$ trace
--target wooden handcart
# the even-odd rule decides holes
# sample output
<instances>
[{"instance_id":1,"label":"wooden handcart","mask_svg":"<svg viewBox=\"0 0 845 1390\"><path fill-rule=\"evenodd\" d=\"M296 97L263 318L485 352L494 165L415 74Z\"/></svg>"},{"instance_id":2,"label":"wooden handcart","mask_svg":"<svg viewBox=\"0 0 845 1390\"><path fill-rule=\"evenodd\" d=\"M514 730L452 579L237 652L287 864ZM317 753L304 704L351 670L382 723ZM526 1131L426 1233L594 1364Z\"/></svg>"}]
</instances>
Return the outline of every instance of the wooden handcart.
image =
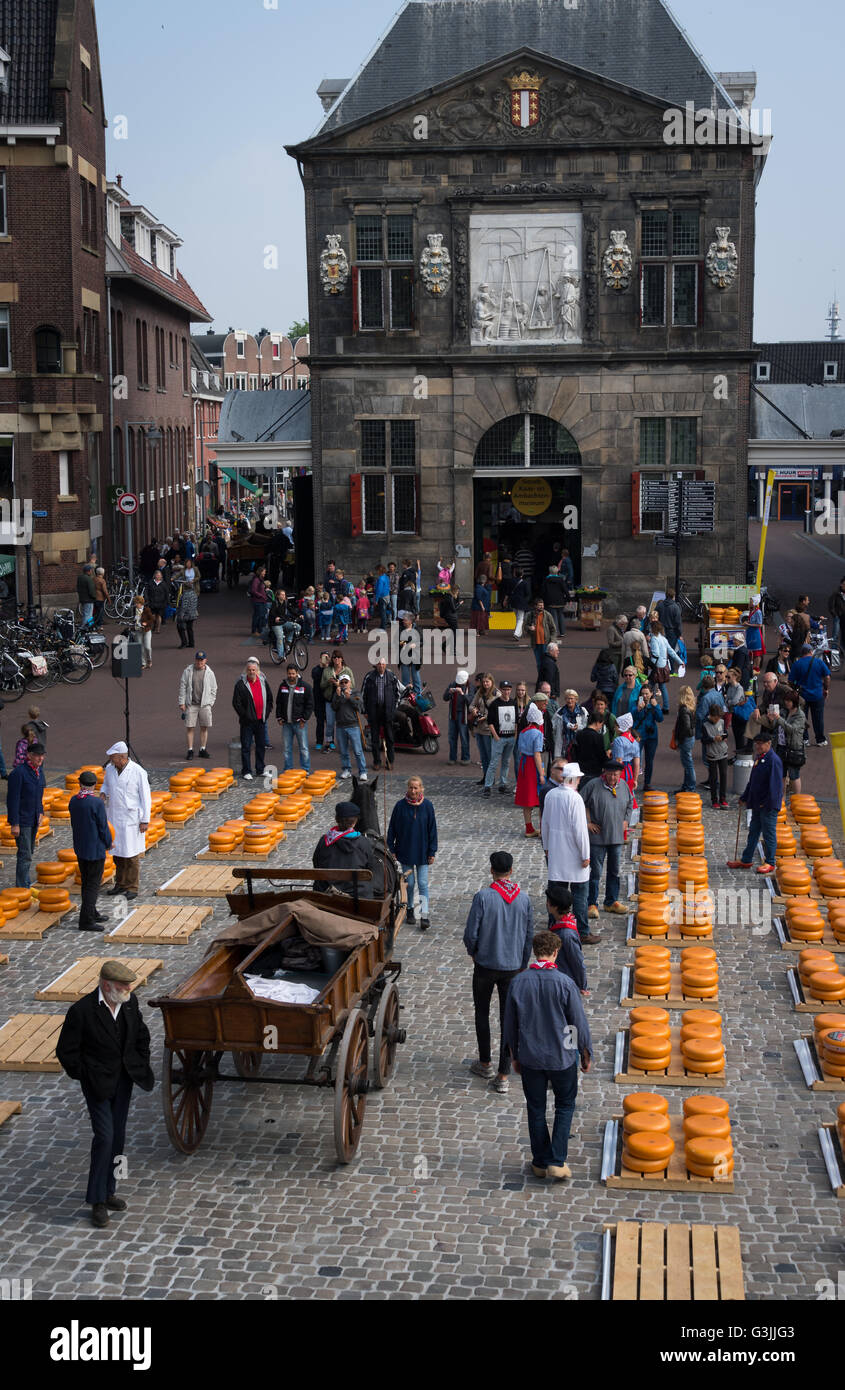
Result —
<instances>
[{"instance_id":1,"label":"wooden handcart","mask_svg":"<svg viewBox=\"0 0 845 1390\"><path fill-rule=\"evenodd\" d=\"M354 1158L360 1140L369 1091L386 1087L396 1067L398 1046L405 1042L396 981L402 966L392 959L395 936L405 918L405 879L397 875L395 890L380 898L357 899L358 882L371 880L371 870L242 868L232 874L246 880L246 893L226 896L237 921L224 931L198 969L170 994L148 1001L163 1010L165 1033L162 1084L164 1118L170 1140L181 1153L191 1154L199 1147L208 1126L215 1083L241 1081L248 1084L307 1085L334 1089L334 1136L338 1161L346 1164ZM324 960L324 977L312 977L319 992L311 1003L283 1003L257 995L244 977L257 971L259 961L298 933L295 903L310 904L351 931L362 926L372 931L371 938L349 950L345 959ZM354 876L355 895L349 896L307 890L255 893L253 879L347 882ZM304 1077L259 1076L264 1058L276 1054L308 1057ZM231 1052L236 1075L221 1073L220 1064L225 1052Z\"/></svg>"}]
</instances>

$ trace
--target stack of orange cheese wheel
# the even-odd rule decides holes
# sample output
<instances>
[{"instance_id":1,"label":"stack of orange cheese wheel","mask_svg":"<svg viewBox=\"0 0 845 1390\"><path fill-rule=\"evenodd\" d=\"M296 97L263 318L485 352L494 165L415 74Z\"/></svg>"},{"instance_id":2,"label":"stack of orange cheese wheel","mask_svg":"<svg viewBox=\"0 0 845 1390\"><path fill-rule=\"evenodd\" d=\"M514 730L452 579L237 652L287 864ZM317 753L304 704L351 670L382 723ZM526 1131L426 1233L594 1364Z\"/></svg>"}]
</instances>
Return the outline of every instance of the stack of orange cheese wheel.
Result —
<instances>
[{"instance_id":1,"label":"stack of orange cheese wheel","mask_svg":"<svg viewBox=\"0 0 845 1390\"><path fill-rule=\"evenodd\" d=\"M251 822L264 822L269 818L279 802L279 798L274 792L258 794L245 803L243 810L244 818Z\"/></svg>"},{"instance_id":2,"label":"stack of orange cheese wheel","mask_svg":"<svg viewBox=\"0 0 845 1390\"><path fill-rule=\"evenodd\" d=\"M820 810L814 795L794 793L790 798L789 809L795 821L801 826L820 823L821 818Z\"/></svg>"},{"instance_id":3,"label":"stack of orange cheese wheel","mask_svg":"<svg viewBox=\"0 0 845 1390\"><path fill-rule=\"evenodd\" d=\"M193 790L201 795L217 796L224 790L226 785L218 774L211 770L208 770L199 777L195 782L193 786Z\"/></svg>"},{"instance_id":4,"label":"stack of orange cheese wheel","mask_svg":"<svg viewBox=\"0 0 845 1390\"><path fill-rule=\"evenodd\" d=\"M145 835L145 840L146 848L149 849L166 835L166 823L163 816L152 816Z\"/></svg>"},{"instance_id":5,"label":"stack of orange cheese wheel","mask_svg":"<svg viewBox=\"0 0 845 1390\"><path fill-rule=\"evenodd\" d=\"M65 790L69 791L73 794L79 791L79 771L65 774L64 783Z\"/></svg>"},{"instance_id":6,"label":"stack of orange cheese wheel","mask_svg":"<svg viewBox=\"0 0 845 1390\"><path fill-rule=\"evenodd\" d=\"M786 899L785 914L791 937L796 940L812 942L823 940L824 920L818 903L810 897L796 897Z\"/></svg>"},{"instance_id":7,"label":"stack of orange cheese wheel","mask_svg":"<svg viewBox=\"0 0 845 1390\"><path fill-rule=\"evenodd\" d=\"M66 888L54 886L47 886L39 890L38 898L40 911L49 913L66 911L71 905L70 895Z\"/></svg>"},{"instance_id":8,"label":"stack of orange cheese wheel","mask_svg":"<svg viewBox=\"0 0 845 1390\"><path fill-rule=\"evenodd\" d=\"M700 939L712 937L713 932L713 916L714 904L713 897L708 888L698 888L693 892L687 886L681 899L682 915L678 924L681 936L685 938Z\"/></svg>"},{"instance_id":9,"label":"stack of orange cheese wheel","mask_svg":"<svg viewBox=\"0 0 845 1390\"><path fill-rule=\"evenodd\" d=\"M71 847L59 849L57 853L57 860L64 864L72 866L75 871L78 862L76 853Z\"/></svg>"},{"instance_id":10,"label":"stack of orange cheese wheel","mask_svg":"<svg viewBox=\"0 0 845 1390\"><path fill-rule=\"evenodd\" d=\"M827 902L827 909L828 921L837 944L845 944L845 902L840 899L834 899Z\"/></svg>"},{"instance_id":11,"label":"stack of orange cheese wheel","mask_svg":"<svg viewBox=\"0 0 845 1390\"><path fill-rule=\"evenodd\" d=\"M641 893L663 894L668 890L670 867L668 858L656 856L643 856L640 860L638 874L638 885Z\"/></svg>"},{"instance_id":12,"label":"stack of orange cheese wheel","mask_svg":"<svg viewBox=\"0 0 845 1390\"><path fill-rule=\"evenodd\" d=\"M840 1144L840 1146L845 1154L845 1101L838 1106L837 1117L837 1127Z\"/></svg>"},{"instance_id":13,"label":"stack of orange cheese wheel","mask_svg":"<svg viewBox=\"0 0 845 1390\"><path fill-rule=\"evenodd\" d=\"M44 789L42 797L42 805L45 812L49 812L50 808L54 802L61 794L60 789L56 787L48 787Z\"/></svg>"},{"instance_id":14,"label":"stack of orange cheese wheel","mask_svg":"<svg viewBox=\"0 0 845 1390\"><path fill-rule=\"evenodd\" d=\"M277 780L277 788L280 793L287 794L299 791L308 776L304 769L290 769L280 774Z\"/></svg>"},{"instance_id":15,"label":"stack of orange cheese wheel","mask_svg":"<svg viewBox=\"0 0 845 1390\"><path fill-rule=\"evenodd\" d=\"M164 807L171 798L171 792L155 791L151 795L151 815L156 816L161 815Z\"/></svg>"},{"instance_id":16,"label":"stack of orange cheese wheel","mask_svg":"<svg viewBox=\"0 0 845 1390\"><path fill-rule=\"evenodd\" d=\"M669 994L671 979L671 954L668 948L655 945L637 947L635 954L634 979L634 990L636 994L654 997L664 997ZM664 1011L655 1010L660 1013Z\"/></svg>"},{"instance_id":17,"label":"stack of orange cheese wheel","mask_svg":"<svg viewBox=\"0 0 845 1390\"><path fill-rule=\"evenodd\" d=\"M678 823L702 823L702 804L701 797L695 792L677 793L675 800L675 806Z\"/></svg>"},{"instance_id":18,"label":"stack of orange cheese wheel","mask_svg":"<svg viewBox=\"0 0 845 1390\"><path fill-rule=\"evenodd\" d=\"M690 1096L683 1103L686 1168L691 1175L709 1178L728 1176L734 1169L733 1147L730 1135L729 1103L718 1096Z\"/></svg>"},{"instance_id":19,"label":"stack of orange cheese wheel","mask_svg":"<svg viewBox=\"0 0 845 1390\"><path fill-rule=\"evenodd\" d=\"M276 829L270 824L261 823L248 825L244 830L243 849L245 853L260 855L266 855L272 850L277 842Z\"/></svg>"},{"instance_id":20,"label":"stack of orange cheese wheel","mask_svg":"<svg viewBox=\"0 0 845 1390\"><path fill-rule=\"evenodd\" d=\"M203 773L201 769L185 769L173 775L169 778L169 786L170 792L174 795L178 795L192 790L195 782Z\"/></svg>"},{"instance_id":21,"label":"stack of orange cheese wheel","mask_svg":"<svg viewBox=\"0 0 845 1390\"><path fill-rule=\"evenodd\" d=\"M163 810L163 816L167 824L184 824L192 813L193 805L186 795L172 795Z\"/></svg>"},{"instance_id":22,"label":"stack of orange cheese wheel","mask_svg":"<svg viewBox=\"0 0 845 1390\"><path fill-rule=\"evenodd\" d=\"M778 861L777 866L777 875L778 885L784 896L797 896L810 895L812 884L810 871L804 860L797 858L785 858Z\"/></svg>"},{"instance_id":23,"label":"stack of orange cheese wheel","mask_svg":"<svg viewBox=\"0 0 845 1390\"><path fill-rule=\"evenodd\" d=\"M208 834L208 843L210 851L214 853L223 853L230 854L236 849L238 841L237 833L233 830L227 830L223 825Z\"/></svg>"},{"instance_id":24,"label":"stack of orange cheese wheel","mask_svg":"<svg viewBox=\"0 0 845 1390\"><path fill-rule=\"evenodd\" d=\"M103 766L98 764L83 765L77 769L77 777L83 772L93 772L96 779L96 785L98 789L102 786L105 771Z\"/></svg>"},{"instance_id":25,"label":"stack of orange cheese wheel","mask_svg":"<svg viewBox=\"0 0 845 1390\"><path fill-rule=\"evenodd\" d=\"M797 852L797 845L793 831L785 821L778 823L776 841L776 857L779 859L783 857L795 857Z\"/></svg>"},{"instance_id":26,"label":"stack of orange cheese wheel","mask_svg":"<svg viewBox=\"0 0 845 1390\"><path fill-rule=\"evenodd\" d=\"M44 815L38 825L35 838L36 842L48 836L51 832L50 822L48 816Z\"/></svg>"},{"instance_id":27,"label":"stack of orange cheese wheel","mask_svg":"<svg viewBox=\"0 0 845 1390\"><path fill-rule=\"evenodd\" d=\"M798 973L804 991L814 999L835 1002L845 998L845 979L833 954L819 948L810 948L799 953Z\"/></svg>"},{"instance_id":28,"label":"stack of orange cheese wheel","mask_svg":"<svg viewBox=\"0 0 845 1390\"><path fill-rule=\"evenodd\" d=\"M695 946L683 949L680 956L681 968L682 992L685 997L706 999L717 997L719 979L716 952L711 947Z\"/></svg>"},{"instance_id":29,"label":"stack of orange cheese wheel","mask_svg":"<svg viewBox=\"0 0 845 1390\"><path fill-rule=\"evenodd\" d=\"M723 1072L725 1065L725 1053L721 1029L721 1019L720 1014L707 1010L689 1012L707 1016L710 1021L705 1021L701 1018L690 1019L688 1015L684 1017L681 1027L680 1037L681 1049L685 1070L695 1074L708 1075Z\"/></svg>"},{"instance_id":30,"label":"stack of orange cheese wheel","mask_svg":"<svg viewBox=\"0 0 845 1390\"><path fill-rule=\"evenodd\" d=\"M318 770L309 774L302 786L303 790L316 797L321 797L327 794L336 781L336 774L329 770Z\"/></svg>"},{"instance_id":31,"label":"stack of orange cheese wheel","mask_svg":"<svg viewBox=\"0 0 845 1390\"><path fill-rule=\"evenodd\" d=\"M294 824L304 817L311 808L311 798L305 793L296 794L283 796L278 805L273 812L274 819L283 823L290 823Z\"/></svg>"},{"instance_id":32,"label":"stack of orange cheese wheel","mask_svg":"<svg viewBox=\"0 0 845 1390\"><path fill-rule=\"evenodd\" d=\"M826 1075L840 1079L845 1078L845 1027L821 1029L815 1033L816 1048L821 1062Z\"/></svg>"},{"instance_id":33,"label":"stack of orange cheese wheel","mask_svg":"<svg viewBox=\"0 0 845 1390\"><path fill-rule=\"evenodd\" d=\"M4 890L0 896L3 906L3 910L10 916L16 915L11 911L11 903L17 902L19 911L23 912L32 905L33 897L31 890L27 888L10 887Z\"/></svg>"},{"instance_id":34,"label":"stack of orange cheese wheel","mask_svg":"<svg viewBox=\"0 0 845 1390\"><path fill-rule=\"evenodd\" d=\"M640 838L640 853L651 857L667 855L669 846L669 828L667 823L662 821L643 822Z\"/></svg>"},{"instance_id":35,"label":"stack of orange cheese wheel","mask_svg":"<svg viewBox=\"0 0 845 1390\"><path fill-rule=\"evenodd\" d=\"M641 1014L637 1020L631 1022L629 1033L629 1064L636 1069L648 1072L664 1071L668 1068L671 1057L671 1043L669 1017L665 1010L654 1009L644 1019ZM649 967L649 972L659 973L661 967ZM668 977L668 965L665 969Z\"/></svg>"},{"instance_id":36,"label":"stack of orange cheese wheel","mask_svg":"<svg viewBox=\"0 0 845 1390\"><path fill-rule=\"evenodd\" d=\"M813 873L820 890L826 897L833 899L845 897L845 867L841 860L830 858L822 858L815 861Z\"/></svg>"},{"instance_id":37,"label":"stack of orange cheese wheel","mask_svg":"<svg viewBox=\"0 0 845 1390\"><path fill-rule=\"evenodd\" d=\"M69 821L70 817L69 808L69 803L73 793L67 790L58 794L51 803L50 814L51 818Z\"/></svg>"},{"instance_id":38,"label":"stack of orange cheese wheel","mask_svg":"<svg viewBox=\"0 0 845 1390\"><path fill-rule=\"evenodd\" d=\"M243 818L238 819L231 819L225 822L218 828L221 830L230 830L234 832L236 836L236 847L240 847L243 843L245 829L249 823Z\"/></svg>"},{"instance_id":39,"label":"stack of orange cheese wheel","mask_svg":"<svg viewBox=\"0 0 845 1390\"><path fill-rule=\"evenodd\" d=\"M676 834L676 841L679 856L703 856L705 847L704 828L702 824L693 822L679 822Z\"/></svg>"},{"instance_id":40,"label":"stack of orange cheese wheel","mask_svg":"<svg viewBox=\"0 0 845 1390\"><path fill-rule=\"evenodd\" d=\"M643 792L641 803L641 811L643 823L660 822L668 822L669 808L669 798L667 793L658 791Z\"/></svg>"},{"instance_id":41,"label":"stack of orange cheese wheel","mask_svg":"<svg viewBox=\"0 0 845 1390\"><path fill-rule=\"evenodd\" d=\"M221 781L224 788L234 784L234 771L229 767L215 767L208 770Z\"/></svg>"},{"instance_id":42,"label":"stack of orange cheese wheel","mask_svg":"<svg viewBox=\"0 0 845 1390\"><path fill-rule=\"evenodd\" d=\"M637 934L652 938L667 937L671 911L670 902L666 894L640 893L638 899L636 922Z\"/></svg>"},{"instance_id":43,"label":"stack of orange cheese wheel","mask_svg":"<svg viewBox=\"0 0 845 1390\"><path fill-rule=\"evenodd\" d=\"M804 854L811 858L818 858L833 857L833 848L831 838L825 826L820 824L804 825L801 830L801 846Z\"/></svg>"},{"instance_id":44,"label":"stack of orange cheese wheel","mask_svg":"<svg viewBox=\"0 0 845 1390\"><path fill-rule=\"evenodd\" d=\"M668 1116L668 1101L663 1097L647 1091L624 1096L623 1101L623 1139L622 1162L624 1168L642 1174L651 1174L665 1171L674 1150L674 1143L669 1133L671 1123Z\"/></svg>"},{"instance_id":45,"label":"stack of orange cheese wheel","mask_svg":"<svg viewBox=\"0 0 845 1390\"><path fill-rule=\"evenodd\" d=\"M74 870L66 864L58 861L43 861L36 864L36 877L38 885L55 886L63 884L70 871L71 876Z\"/></svg>"}]
</instances>

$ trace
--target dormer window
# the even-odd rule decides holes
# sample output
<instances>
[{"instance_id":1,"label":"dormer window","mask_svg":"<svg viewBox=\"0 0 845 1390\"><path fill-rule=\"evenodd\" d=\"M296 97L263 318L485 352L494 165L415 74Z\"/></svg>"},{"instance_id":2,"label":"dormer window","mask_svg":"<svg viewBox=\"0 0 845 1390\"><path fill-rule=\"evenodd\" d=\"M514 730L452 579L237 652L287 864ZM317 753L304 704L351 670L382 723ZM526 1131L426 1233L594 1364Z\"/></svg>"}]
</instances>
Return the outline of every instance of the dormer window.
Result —
<instances>
[{"instance_id":1,"label":"dormer window","mask_svg":"<svg viewBox=\"0 0 845 1390\"><path fill-rule=\"evenodd\" d=\"M825 361L823 365L823 378L824 382L836 382L838 374L838 364L833 361Z\"/></svg>"},{"instance_id":2,"label":"dormer window","mask_svg":"<svg viewBox=\"0 0 845 1390\"><path fill-rule=\"evenodd\" d=\"M8 52L0 46L0 93L7 94L9 89L9 74L11 58Z\"/></svg>"},{"instance_id":3,"label":"dormer window","mask_svg":"<svg viewBox=\"0 0 845 1390\"><path fill-rule=\"evenodd\" d=\"M156 264L159 269L169 276L171 275L171 248L169 243L162 237L156 236L155 242L156 246Z\"/></svg>"},{"instance_id":4,"label":"dormer window","mask_svg":"<svg viewBox=\"0 0 845 1390\"><path fill-rule=\"evenodd\" d=\"M119 246L121 241L121 231L120 208L118 203L110 198L107 201L107 233L112 242Z\"/></svg>"},{"instance_id":5,"label":"dormer window","mask_svg":"<svg viewBox=\"0 0 845 1390\"><path fill-rule=\"evenodd\" d=\"M757 381L767 382L770 380L771 364L767 362L758 362L756 365L756 377Z\"/></svg>"},{"instance_id":6,"label":"dormer window","mask_svg":"<svg viewBox=\"0 0 845 1390\"><path fill-rule=\"evenodd\" d=\"M151 246L150 231L148 227L138 219L136 219L135 226L135 249L140 256L147 261L151 263Z\"/></svg>"}]
</instances>

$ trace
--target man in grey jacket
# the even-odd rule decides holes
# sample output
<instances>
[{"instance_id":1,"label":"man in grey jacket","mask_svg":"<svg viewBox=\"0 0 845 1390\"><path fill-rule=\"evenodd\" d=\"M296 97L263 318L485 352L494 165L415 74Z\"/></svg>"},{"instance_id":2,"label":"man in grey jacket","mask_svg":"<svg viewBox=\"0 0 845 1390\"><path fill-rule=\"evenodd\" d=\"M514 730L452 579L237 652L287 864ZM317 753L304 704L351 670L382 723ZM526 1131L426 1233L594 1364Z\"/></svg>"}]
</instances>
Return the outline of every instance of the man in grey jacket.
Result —
<instances>
[{"instance_id":1,"label":"man in grey jacket","mask_svg":"<svg viewBox=\"0 0 845 1390\"><path fill-rule=\"evenodd\" d=\"M187 750L186 761L194 758L194 729L199 726L200 733L200 746L198 756L207 760L210 756L207 749L208 732L212 725L212 710L217 697L217 683L215 675L207 663L207 654L203 651L196 651L193 665L185 668L180 678L179 705L186 727Z\"/></svg>"},{"instance_id":2,"label":"man in grey jacket","mask_svg":"<svg viewBox=\"0 0 845 1390\"><path fill-rule=\"evenodd\" d=\"M498 991L501 1029L510 982L528 965L533 934L533 911L529 897L508 877L513 865L513 856L502 850L490 855L492 884L474 894L463 938L464 944L474 963L472 986L479 1057L470 1067L471 1073L489 1079L491 1088L500 1093L507 1092L510 1063L502 1041L500 1045L498 1072L493 1072L489 1012L494 988Z\"/></svg>"},{"instance_id":3,"label":"man in grey jacket","mask_svg":"<svg viewBox=\"0 0 845 1390\"><path fill-rule=\"evenodd\" d=\"M599 918L598 896L602 873L606 858L607 872L605 899L605 911L616 914L626 914L630 909L619 900L621 851L627 832L632 801L630 790L620 777L623 767L619 761L608 761L601 775L590 782L583 794L590 840L590 874L588 896L588 918Z\"/></svg>"}]
</instances>

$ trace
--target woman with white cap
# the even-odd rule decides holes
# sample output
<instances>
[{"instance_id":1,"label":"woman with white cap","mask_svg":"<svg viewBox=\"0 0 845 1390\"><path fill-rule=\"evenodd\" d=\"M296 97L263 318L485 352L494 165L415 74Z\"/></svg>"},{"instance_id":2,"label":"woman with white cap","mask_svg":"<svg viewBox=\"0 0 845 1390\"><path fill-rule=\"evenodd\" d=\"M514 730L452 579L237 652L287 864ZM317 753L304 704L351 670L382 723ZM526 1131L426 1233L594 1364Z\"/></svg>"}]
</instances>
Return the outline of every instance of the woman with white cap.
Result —
<instances>
[{"instance_id":1,"label":"woman with white cap","mask_svg":"<svg viewBox=\"0 0 845 1390\"><path fill-rule=\"evenodd\" d=\"M138 763L130 761L128 748L125 742L119 741L106 750L109 761L103 781L101 795L105 802L109 819L114 828L113 854L115 863L115 884L108 895L115 896L121 894L132 900L138 896L140 856L145 852L145 837L151 815L151 792L147 774Z\"/></svg>"},{"instance_id":2,"label":"woman with white cap","mask_svg":"<svg viewBox=\"0 0 845 1390\"><path fill-rule=\"evenodd\" d=\"M617 720L617 735L611 746L611 759L623 764L621 778L628 786L631 792L632 808L637 806L635 791L639 777L640 767L640 743L632 733L633 715L628 712L619 716Z\"/></svg>"},{"instance_id":3,"label":"woman with white cap","mask_svg":"<svg viewBox=\"0 0 845 1390\"><path fill-rule=\"evenodd\" d=\"M528 708L525 725L518 737L516 753L517 757L517 777L514 804L523 808L526 836L533 837L539 834L532 823L532 808L539 806L539 789L546 781L543 769L544 715L533 701Z\"/></svg>"}]
</instances>

